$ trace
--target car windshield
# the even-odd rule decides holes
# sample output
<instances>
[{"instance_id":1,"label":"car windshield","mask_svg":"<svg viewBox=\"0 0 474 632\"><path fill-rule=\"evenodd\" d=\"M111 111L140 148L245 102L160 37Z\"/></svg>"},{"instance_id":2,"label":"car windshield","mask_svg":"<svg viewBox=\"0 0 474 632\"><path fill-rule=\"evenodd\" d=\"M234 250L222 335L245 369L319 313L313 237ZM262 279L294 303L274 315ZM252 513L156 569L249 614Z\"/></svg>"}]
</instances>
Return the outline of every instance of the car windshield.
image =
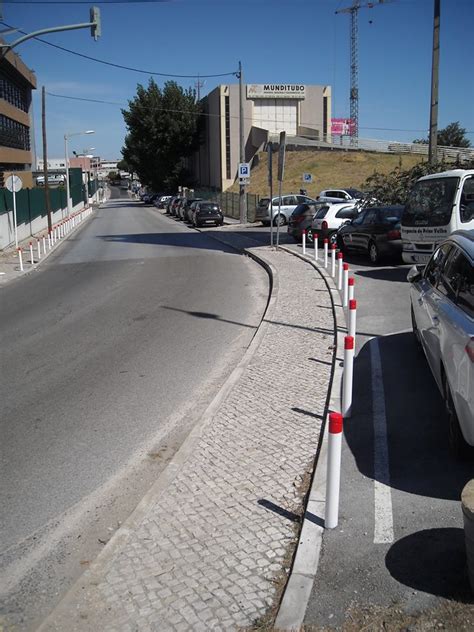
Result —
<instances>
[{"instance_id":1,"label":"car windshield","mask_svg":"<svg viewBox=\"0 0 474 632\"><path fill-rule=\"evenodd\" d=\"M217 204L213 203L208 203L206 204L200 204L199 207L200 210L207 210L207 211L211 210L215 210L215 211L219 210L219 208Z\"/></svg>"},{"instance_id":2,"label":"car windshield","mask_svg":"<svg viewBox=\"0 0 474 632\"><path fill-rule=\"evenodd\" d=\"M433 178L417 182L410 193L408 199L401 223L405 226L445 226L449 224L452 213L455 193L460 179L456 177L444 177L442 178Z\"/></svg>"}]
</instances>

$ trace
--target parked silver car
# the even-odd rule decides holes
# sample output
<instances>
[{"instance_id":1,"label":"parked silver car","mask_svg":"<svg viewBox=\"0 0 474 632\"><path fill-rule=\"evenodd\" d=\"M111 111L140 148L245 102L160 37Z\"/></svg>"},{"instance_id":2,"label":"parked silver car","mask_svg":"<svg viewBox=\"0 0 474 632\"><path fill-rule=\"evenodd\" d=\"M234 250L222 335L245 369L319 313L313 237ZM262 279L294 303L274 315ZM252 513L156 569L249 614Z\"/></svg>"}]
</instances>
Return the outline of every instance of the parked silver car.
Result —
<instances>
[{"instance_id":1,"label":"parked silver car","mask_svg":"<svg viewBox=\"0 0 474 632\"><path fill-rule=\"evenodd\" d=\"M362 192L353 188L349 188L345 189L337 189L325 190L321 191L317 197L317 201L324 202L338 203L350 201L354 202L358 200L362 200L367 196Z\"/></svg>"},{"instance_id":2,"label":"parked silver car","mask_svg":"<svg viewBox=\"0 0 474 632\"><path fill-rule=\"evenodd\" d=\"M438 386L445 400L449 423L449 440L451 448L456 456L472 456L474 443L474 231L456 231L436 249L426 267L414 266L409 273L412 321L414 334L421 345Z\"/></svg>"},{"instance_id":3,"label":"parked silver car","mask_svg":"<svg viewBox=\"0 0 474 632\"><path fill-rule=\"evenodd\" d=\"M270 198L261 198L256 210L256 221L260 221L265 225L269 225L272 220L273 224L282 226L287 224L293 212L299 204L305 203L308 204L316 204L315 200L307 196L299 194L292 194L290 195L285 195L281 197L281 203L279 209L279 196L273 198L270 206Z\"/></svg>"}]
</instances>

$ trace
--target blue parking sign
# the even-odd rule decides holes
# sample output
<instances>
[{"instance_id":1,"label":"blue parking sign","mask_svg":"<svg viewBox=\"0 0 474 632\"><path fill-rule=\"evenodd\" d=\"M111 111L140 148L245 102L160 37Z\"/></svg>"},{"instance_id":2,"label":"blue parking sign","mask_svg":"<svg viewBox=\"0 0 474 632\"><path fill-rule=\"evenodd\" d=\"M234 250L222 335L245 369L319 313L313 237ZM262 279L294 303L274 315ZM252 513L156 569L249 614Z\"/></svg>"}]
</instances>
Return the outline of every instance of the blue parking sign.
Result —
<instances>
[{"instance_id":1,"label":"blue parking sign","mask_svg":"<svg viewBox=\"0 0 474 632\"><path fill-rule=\"evenodd\" d=\"M248 163L239 163L239 178L249 178L250 176L250 164Z\"/></svg>"}]
</instances>

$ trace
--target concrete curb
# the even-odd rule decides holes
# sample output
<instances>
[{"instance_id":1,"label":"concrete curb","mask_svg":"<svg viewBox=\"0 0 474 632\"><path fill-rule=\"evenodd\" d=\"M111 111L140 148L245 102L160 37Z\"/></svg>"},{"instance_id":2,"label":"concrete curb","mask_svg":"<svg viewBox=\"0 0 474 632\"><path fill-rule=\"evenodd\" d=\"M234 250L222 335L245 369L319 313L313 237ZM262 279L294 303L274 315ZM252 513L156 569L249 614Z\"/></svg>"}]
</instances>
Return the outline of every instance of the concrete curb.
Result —
<instances>
[{"instance_id":1,"label":"concrete curb","mask_svg":"<svg viewBox=\"0 0 474 632\"><path fill-rule=\"evenodd\" d=\"M316 455L313 476L300 535L291 571L275 621L275 629L283 631L297 631L301 629L318 567L324 530L325 501L326 491L327 448L326 418L329 411L341 411L342 364L344 344L345 317L338 290L330 274L307 257L281 246L280 248L309 263L321 274L331 295L335 323L334 340L335 346L331 379L320 441Z\"/></svg>"}]
</instances>

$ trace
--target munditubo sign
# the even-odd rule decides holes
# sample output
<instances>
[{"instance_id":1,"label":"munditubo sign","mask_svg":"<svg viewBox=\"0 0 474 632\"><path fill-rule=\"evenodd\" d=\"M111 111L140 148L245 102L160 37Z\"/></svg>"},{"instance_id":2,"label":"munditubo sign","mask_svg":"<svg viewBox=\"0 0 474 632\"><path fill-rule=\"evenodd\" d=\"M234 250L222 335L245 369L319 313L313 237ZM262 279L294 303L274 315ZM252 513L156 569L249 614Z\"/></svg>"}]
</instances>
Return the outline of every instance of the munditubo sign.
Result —
<instances>
[{"instance_id":1,"label":"munditubo sign","mask_svg":"<svg viewBox=\"0 0 474 632\"><path fill-rule=\"evenodd\" d=\"M290 98L301 99L305 99L305 85L295 84L247 84L247 99L273 98L282 98L286 99Z\"/></svg>"}]
</instances>

